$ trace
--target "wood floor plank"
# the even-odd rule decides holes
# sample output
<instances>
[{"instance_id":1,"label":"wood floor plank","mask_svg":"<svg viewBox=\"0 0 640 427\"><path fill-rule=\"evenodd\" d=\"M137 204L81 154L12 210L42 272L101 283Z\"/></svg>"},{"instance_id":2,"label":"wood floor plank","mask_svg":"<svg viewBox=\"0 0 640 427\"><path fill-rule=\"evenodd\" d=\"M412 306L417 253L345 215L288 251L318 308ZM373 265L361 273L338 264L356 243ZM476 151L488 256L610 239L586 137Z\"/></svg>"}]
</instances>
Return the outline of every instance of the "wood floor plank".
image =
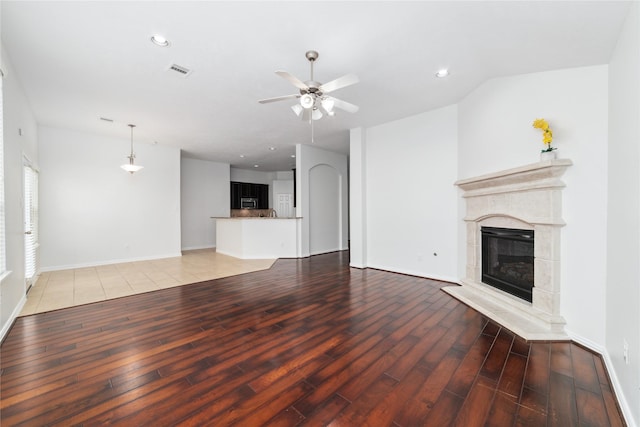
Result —
<instances>
[{"instance_id":1,"label":"wood floor plank","mask_svg":"<svg viewBox=\"0 0 640 427\"><path fill-rule=\"evenodd\" d=\"M582 389L598 394L600 394L600 384L592 353L579 346L573 346L571 352L573 371L573 376L575 379L575 386Z\"/></svg>"},{"instance_id":2,"label":"wood floor plank","mask_svg":"<svg viewBox=\"0 0 640 427\"><path fill-rule=\"evenodd\" d=\"M492 427L513 426L515 422L518 409L517 401L511 396L498 391L495 395L493 403L485 424L486 427Z\"/></svg>"},{"instance_id":3,"label":"wood floor plank","mask_svg":"<svg viewBox=\"0 0 640 427\"><path fill-rule=\"evenodd\" d=\"M503 373L498 384L497 390L512 397L516 401L518 401L521 395L523 385L527 359L519 354L513 353L509 353L505 364Z\"/></svg>"},{"instance_id":4,"label":"wood floor plank","mask_svg":"<svg viewBox=\"0 0 640 427\"><path fill-rule=\"evenodd\" d=\"M588 427L609 427L611 423L609 423L605 406L603 399L599 392L595 393L580 388L576 388L576 402L578 418L581 426Z\"/></svg>"},{"instance_id":5,"label":"wood floor plank","mask_svg":"<svg viewBox=\"0 0 640 427\"><path fill-rule=\"evenodd\" d=\"M577 425L579 423L576 405L577 405L576 395L572 379L558 372L552 371L550 375L549 412L550 419L548 423L549 427L561 427Z\"/></svg>"},{"instance_id":6,"label":"wood floor plank","mask_svg":"<svg viewBox=\"0 0 640 427\"><path fill-rule=\"evenodd\" d=\"M478 376L462 406L456 415L454 425L461 427L479 427L484 425L493 403L495 392L495 381L483 376Z\"/></svg>"},{"instance_id":7,"label":"wood floor plank","mask_svg":"<svg viewBox=\"0 0 640 427\"><path fill-rule=\"evenodd\" d=\"M393 420L398 424L404 426L409 426L420 425L426 417L430 410L434 407L454 373L464 358L465 354L451 347L448 352L434 369L429 371L426 379L414 396L409 399Z\"/></svg>"},{"instance_id":8,"label":"wood floor plank","mask_svg":"<svg viewBox=\"0 0 640 427\"><path fill-rule=\"evenodd\" d=\"M502 328L498 334L497 334L492 347L481 369L480 374L485 378L489 379L495 385L501 377L507 359L509 355L513 339L513 335Z\"/></svg>"},{"instance_id":9,"label":"wood floor plank","mask_svg":"<svg viewBox=\"0 0 640 427\"><path fill-rule=\"evenodd\" d=\"M495 338L487 335L481 334L470 349L454 374L446 388L450 392L456 394L461 397L466 397L487 356Z\"/></svg>"},{"instance_id":10,"label":"wood floor plank","mask_svg":"<svg viewBox=\"0 0 640 427\"><path fill-rule=\"evenodd\" d=\"M334 425L341 425L362 426L367 415L377 403L393 390L398 381L384 374L372 382L370 386L339 414L332 422Z\"/></svg>"},{"instance_id":11,"label":"wood floor plank","mask_svg":"<svg viewBox=\"0 0 640 427\"><path fill-rule=\"evenodd\" d=\"M366 418L362 421L362 425L374 427L380 425L391 425L396 417L401 411L407 401L414 397L416 393L427 380L430 372L423 364L414 367L407 375L406 381L401 381L396 387L393 393L387 393L375 406L369 413Z\"/></svg>"},{"instance_id":12,"label":"wood floor plank","mask_svg":"<svg viewBox=\"0 0 640 427\"><path fill-rule=\"evenodd\" d=\"M27 425L248 425L293 426L360 425L401 427L463 425L513 426L598 425L625 426L601 357L573 343L528 343L442 291L443 282L378 270L349 268L348 252L337 252L303 259L278 260L271 269L18 318L0 347L0 422L2 426Z\"/></svg>"}]
</instances>

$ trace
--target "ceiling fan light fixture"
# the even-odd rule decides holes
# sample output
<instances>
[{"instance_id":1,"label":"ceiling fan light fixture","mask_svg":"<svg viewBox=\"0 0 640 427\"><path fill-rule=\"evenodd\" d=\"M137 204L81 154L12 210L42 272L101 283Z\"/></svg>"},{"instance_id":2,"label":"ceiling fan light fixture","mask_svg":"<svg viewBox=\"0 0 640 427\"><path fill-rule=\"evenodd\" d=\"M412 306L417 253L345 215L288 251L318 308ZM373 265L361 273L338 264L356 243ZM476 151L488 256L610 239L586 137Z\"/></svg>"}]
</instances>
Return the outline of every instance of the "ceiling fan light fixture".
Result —
<instances>
[{"instance_id":1,"label":"ceiling fan light fixture","mask_svg":"<svg viewBox=\"0 0 640 427\"><path fill-rule=\"evenodd\" d=\"M312 111L312 120L319 120L323 117L323 113L317 108L314 108Z\"/></svg>"},{"instance_id":2,"label":"ceiling fan light fixture","mask_svg":"<svg viewBox=\"0 0 640 427\"><path fill-rule=\"evenodd\" d=\"M322 98L321 104L324 110L331 115L332 112L335 104L334 100L330 98L324 98L323 100Z\"/></svg>"},{"instance_id":3,"label":"ceiling fan light fixture","mask_svg":"<svg viewBox=\"0 0 640 427\"><path fill-rule=\"evenodd\" d=\"M296 104L291 107L294 112L299 118L302 113L303 111L303 107L299 104Z\"/></svg>"},{"instance_id":4,"label":"ceiling fan light fixture","mask_svg":"<svg viewBox=\"0 0 640 427\"><path fill-rule=\"evenodd\" d=\"M303 108L308 109L313 107L314 103L314 98L309 93L302 95L300 99L300 104Z\"/></svg>"}]
</instances>

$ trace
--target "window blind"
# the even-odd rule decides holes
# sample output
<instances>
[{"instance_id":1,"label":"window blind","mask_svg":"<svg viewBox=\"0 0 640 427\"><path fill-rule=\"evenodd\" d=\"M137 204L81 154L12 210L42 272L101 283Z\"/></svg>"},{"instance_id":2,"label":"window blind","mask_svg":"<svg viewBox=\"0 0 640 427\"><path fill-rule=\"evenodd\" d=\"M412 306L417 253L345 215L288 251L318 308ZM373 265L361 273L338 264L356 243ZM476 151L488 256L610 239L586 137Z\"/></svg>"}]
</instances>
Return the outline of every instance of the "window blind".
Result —
<instances>
[{"instance_id":1,"label":"window blind","mask_svg":"<svg viewBox=\"0 0 640 427\"><path fill-rule=\"evenodd\" d=\"M33 279L37 272L37 252L39 239L38 226L38 218L39 214L38 201L38 172L29 165L24 165L24 185L25 217L24 221L25 229L25 279L28 285L33 283Z\"/></svg>"},{"instance_id":2,"label":"window blind","mask_svg":"<svg viewBox=\"0 0 640 427\"><path fill-rule=\"evenodd\" d=\"M2 83L2 75L0 70L0 277L2 277L6 271L6 251L5 214L4 178L4 161L3 154L4 156L3 123L3 106Z\"/></svg>"}]
</instances>

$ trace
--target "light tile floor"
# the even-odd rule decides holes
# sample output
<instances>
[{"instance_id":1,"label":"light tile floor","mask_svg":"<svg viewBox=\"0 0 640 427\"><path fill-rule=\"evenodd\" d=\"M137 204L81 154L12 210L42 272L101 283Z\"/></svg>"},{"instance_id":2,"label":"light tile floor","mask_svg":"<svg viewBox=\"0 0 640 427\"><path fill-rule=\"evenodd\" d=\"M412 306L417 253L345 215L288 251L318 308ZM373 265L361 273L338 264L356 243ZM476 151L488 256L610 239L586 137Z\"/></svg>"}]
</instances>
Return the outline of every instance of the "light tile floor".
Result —
<instances>
[{"instance_id":1,"label":"light tile floor","mask_svg":"<svg viewBox=\"0 0 640 427\"><path fill-rule=\"evenodd\" d=\"M214 249L204 249L183 252L183 257L178 257L154 260L115 264L42 273L27 295L27 301L20 315L22 316L146 292L250 272L267 269L273 265L275 259L245 260L216 253Z\"/></svg>"}]
</instances>

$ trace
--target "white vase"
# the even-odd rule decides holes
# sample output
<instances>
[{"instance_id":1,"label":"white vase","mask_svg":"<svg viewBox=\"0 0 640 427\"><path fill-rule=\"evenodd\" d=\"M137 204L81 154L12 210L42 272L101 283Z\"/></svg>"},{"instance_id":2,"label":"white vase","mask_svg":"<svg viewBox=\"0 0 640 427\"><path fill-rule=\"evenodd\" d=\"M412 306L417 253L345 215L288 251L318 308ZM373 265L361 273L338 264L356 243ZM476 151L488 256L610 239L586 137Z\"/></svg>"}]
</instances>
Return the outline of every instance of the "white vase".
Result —
<instances>
[{"instance_id":1,"label":"white vase","mask_svg":"<svg viewBox=\"0 0 640 427\"><path fill-rule=\"evenodd\" d=\"M554 151L542 151L540 154L540 160L541 162L553 160L557 158L557 150L552 150Z\"/></svg>"}]
</instances>

